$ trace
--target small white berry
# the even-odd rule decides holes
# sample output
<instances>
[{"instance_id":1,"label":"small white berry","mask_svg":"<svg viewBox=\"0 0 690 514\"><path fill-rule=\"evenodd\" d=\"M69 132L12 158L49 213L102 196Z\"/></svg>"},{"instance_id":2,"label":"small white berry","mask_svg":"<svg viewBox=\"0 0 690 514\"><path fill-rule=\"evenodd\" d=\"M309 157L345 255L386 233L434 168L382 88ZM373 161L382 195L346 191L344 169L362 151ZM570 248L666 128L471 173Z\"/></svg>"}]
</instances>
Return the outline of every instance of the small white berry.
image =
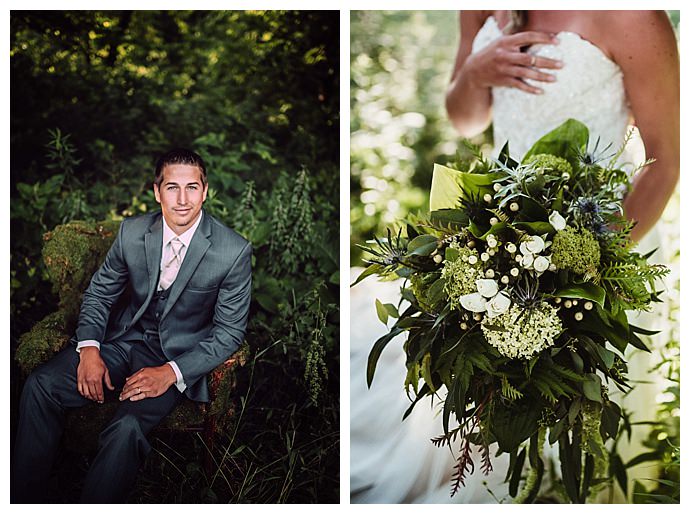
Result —
<instances>
[{"instance_id":1,"label":"small white berry","mask_svg":"<svg viewBox=\"0 0 690 514\"><path fill-rule=\"evenodd\" d=\"M516 252L517 250L517 248L515 244L511 242L506 245L506 250L511 254Z\"/></svg>"},{"instance_id":2,"label":"small white berry","mask_svg":"<svg viewBox=\"0 0 690 514\"><path fill-rule=\"evenodd\" d=\"M489 269L485 271L485 277L488 279L493 279L495 275L495 274L493 269Z\"/></svg>"},{"instance_id":3,"label":"small white berry","mask_svg":"<svg viewBox=\"0 0 690 514\"><path fill-rule=\"evenodd\" d=\"M470 240L467 244L466 246L471 249L475 247L476 246L474 241L472 240Z\"/></svg>"},{"instance_id":4,"label":"small white berry","mask_svg":"<svg viewBox=\"0 0 690 514\"><path fill-rule=\"evenodd\" d=\"M555 264L551 263L550 262L548 269L549 271L553 272L557 271L557 268Z\"/></svg>"},{"instance_id":5,"label":"small white berry","mask_svg":"<svg viewBox=\"0 0 690 514\"><path fill-rule=\"evenodd\" d=\"M498 218L494 217L491 217L489 221L491 226L498 224L496 223L500 223L499 222Z\"/></svg>"},{"instance_id":6,"label":"small white berry","mask_svg":"<svg viewBox=\"0 0 690 514\"><path fill-rule=\"evenodd\" d=\"M477 257L474 255L470 255L468 259L468 262L473 265L477 263L478 261Z\"/></svg>"},{"instance_id":7,"label":"small white berry","mask_svg":"<svg viewBox=\"0 0 690 514\"><path fill-rule=\"evenodd\" d=\"M572 306L572 301L570 300L565 300L564 304L565 308L571 308Z\"/></svg>"},{"instance_id":8,"label":"small white berry","mask_svg":"<svg viewBox=\"0 0 690 514\"><path fill-rule=\"evenodd\" d=\"M577 299L574 299L572 302L573 307L574 306L577 306L578 304L579 303Z\"/></svg>"},{"instance_id":9,"label":"small white berry","mask_svg":"<svg viewBox=\"0 0 690 514\"><path fill-rule=\"evenodd\" d=\"M490 248L494 248L498 246L498 240L494 237L489 236L488 238L487 236L487 244Z\"/></svg>"},{"instance_id":10,"label":"small white berry","mask_svg":"<svg viewBox=\"0 0 690 514\"><path fill-rule=\"evenodd\" d=\"M510 280L508 276L506 275L505 275L501 277L501 283L506 284L508 284Z\"/></svg>"},{"instance_id":11,"label":"small white berry","mask_svg":"<svg viewBox=\"0 0 690 514\"><path fill-rule=\"evenodd\" d=\"M486 193L485 195L484 193L483 200L487 203L491 203L491 202L493 199L492 195L488 193Z\"/></svg>"},{"instance_id":12,"label":"small white berry","mask_svg":"<svg viewBox=\"0 0 690 514\"><path fill-rule=\"evenodd\" d=\"M520 254L516 254L515 257L514 256L516 262L521 263L523 256Z\"/></svg>"},{"instance_id":13,"label":"small white berry","mask_svg":"<svg viewBox=\"0 0 690 514\"><path fill-rule=\"evenodd\" d=\"M585 310L592 310L593 308L593 303L589 301L586 301L584 305Z\"/></svg>"},{"instance_id":14,"label":"small white berry","mask_svg":"<svg viewBox=\"0 0 690 514\"><path fill-rule=\"evenodd\" d=\"M574 316L575 320L580 321L583 319L583 313L581 312L576 312Z\"/></svg>"},{"instance_id":15,"label":"small white berry","mask_svg":"<svg viewBox=\"0 0 690 514\"><path fill-rule=\"evenodd\" d=\"M467 330L468 328L468 327L467 323L463 322L460 324L460 328L463 330Z\"/></svg>"},{"instance_id":16,"label":"small white berry","mask_svg":"<svg viewBox=\"0 0 690 514\"><path fill-rule=\"evenodd\" d=\"M562 300L561 299L560 297L556 297L555 296L554 301L556 304L560 304Z\"/></svg>"},{"instance_id":17,"label":"small white berry","mask_svg":"<svg viewBox=\"0 0 690 514\"><path fill-rule=\"evenodd\" d=\"M440 263L443 261L443 257L439 254L435 255L434 255L433 259L435 263L439 264Z\"/></svg>"},{"instance_id":18,"label":"small white berry","mask_svg":"<svg viewBox=\"0 0 690 514\"><path fill-rule=\"evenodd\" d=\"M519 210L519 206L518 203L514 202L512 202L509 207L512 212L515 212Z\"/></svg>"},{"instance_id":19,"label":"small white berry","mask_svg":"<svg viewBox=\"0 0 690 514\"><path fill-rule=\"evenodd\" d=\"M494 183L493 188L494 191L496 192L500 191L501 187L502 186L498 183Z\"/></svg>"},{"instance_id":20,"label":"small white berry","mask_svg":"<svg viewBox=\"0 0 690 514\"><path fill-rule=\"evenodd\" d=\"M512 277L517 277L519 273L519 272L518 268L514 268L516 267L510 269L510 275L514 276Z\"/></svg>"},{"instance_id":21,"label":"small white berry","mask_svg":"<svg viewBox=\"0 0 690 514\"><path fill-rule=\"evenodd\" d=\"M487 252L490 256L494 256L496 252L495 251L495 250L490 248Z\"/></svg>"},{"instance_id":22,"label":"small white berry","mask_svg":"<svg viewBox=\"0 0 690 514\"><path fill-rule=\"evenodd\" d=\"M481 321L482 317L483 316L479 313L475 313L473 316L473 319L476 321Z\"/></svg>"},{"instance_id":23,"label":"small white berry","mask_svg":"<svg viewBox=\"0 0 690 514\"><path fill-rule=\"evenodd\" d=\"M484 262L488 261L490 257L488 253L484 252L483 252L480 257L483 262Z\"/></svg>"}]
</instances>

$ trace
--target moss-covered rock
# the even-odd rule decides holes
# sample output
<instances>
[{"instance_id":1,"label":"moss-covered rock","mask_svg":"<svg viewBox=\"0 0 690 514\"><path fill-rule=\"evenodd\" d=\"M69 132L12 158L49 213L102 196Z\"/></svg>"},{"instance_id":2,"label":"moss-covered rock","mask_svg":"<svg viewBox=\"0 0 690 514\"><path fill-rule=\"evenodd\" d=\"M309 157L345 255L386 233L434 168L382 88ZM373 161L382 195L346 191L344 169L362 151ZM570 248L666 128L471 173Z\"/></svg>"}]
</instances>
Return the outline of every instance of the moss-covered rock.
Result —
<instances>
[{"instance_id":1,"label":"moss-covered rock","mask_svg":"<svg viewBox=\"0 0 690 514\"><path fill-rule=\"evenodd\" d=\"M88 222L80 221L73 221L66 224L57 226L54 230L45 234L42 255L53 285L53 289L59 296L59 307L63 310L67 322L73 322L78 315L83 293L87 287L93 274L103 261L117 234L120 222L116 221Z\"/></svg>"},{"instance_id":2,"label":"moss-covered rock","mask_svg":"<svg viewBox=\"0 0 690 514\"><path fill-rule=\"evenodd\" d=\"M17 349L15 354L15 358L24 374L28 375L33 369L53 356L67 344L69 340L69 331L66 325L64 313L62 310L58 310L43 319L33 326L31 330L20 337Z\"/></svg>"}]
</instances>

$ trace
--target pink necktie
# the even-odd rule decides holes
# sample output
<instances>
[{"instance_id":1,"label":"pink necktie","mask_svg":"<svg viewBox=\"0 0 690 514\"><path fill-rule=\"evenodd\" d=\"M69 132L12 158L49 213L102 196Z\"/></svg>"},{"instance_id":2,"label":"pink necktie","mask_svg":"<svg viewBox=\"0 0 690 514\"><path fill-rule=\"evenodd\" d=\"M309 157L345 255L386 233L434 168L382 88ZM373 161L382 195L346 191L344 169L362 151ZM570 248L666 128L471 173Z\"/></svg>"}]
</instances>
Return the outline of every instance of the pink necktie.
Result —
<instances>
[{"instance_id":1,"label":"pink necktie","mask_svg":"<svg viewBox=\"0 0 690 514\"><path fill-rule=\"evenodd\" d=\"M184 245L177 237L168 242L172 250L172 255L168 262L165 265L161 273L160 283L159 284L161 289L165 290L173 283L178 273L181 263L181 258L180 253L181 249Z\"/></svg>"}]
</instances>

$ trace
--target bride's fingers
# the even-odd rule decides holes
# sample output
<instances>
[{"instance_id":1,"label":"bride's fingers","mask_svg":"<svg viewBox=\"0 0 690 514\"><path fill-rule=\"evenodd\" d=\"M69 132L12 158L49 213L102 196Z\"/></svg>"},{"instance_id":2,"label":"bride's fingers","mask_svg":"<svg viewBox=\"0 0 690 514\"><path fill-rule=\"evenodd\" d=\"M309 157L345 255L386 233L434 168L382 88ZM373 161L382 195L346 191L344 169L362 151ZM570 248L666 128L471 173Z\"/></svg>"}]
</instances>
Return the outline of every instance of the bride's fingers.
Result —
<instances>
[{"instance_id":1,"label":"bride's fingers","mask_svg":"<svg viewBox=\"0 0 690 514\"><path fill-rule=\"evenodd\" d=\"M559 69L563 67L562 61L534 55L523 52L512 52L509 57L512 64L528 67L551 69Z\"/></svg>"},{"instance_id":2,"label":"bride's fingers","mask_svg":"<svg viewBox=\"0 0 690 514\"><path fill-rule=\"evenodd\" d=\"M559 42L557 38L548 32L526 31L507 36L505 36L505 42L515 47L521 47L536 44L558 44Z\"/></svg>"},{"instance_id":3,"label":"bride's fingers","mask_svg":"<svg viewBox=\"0 0 690 514\"><path fill-rule=\"evenodd\" d=\"M526 67L522 66L513 66L509 69L508 73L511 77L515 77L525 79L530 79L542 82L554 82L556 79L554 75L542 72L536 69Z\"/></svg>"},{"instance_id":4,"label":"bride's fingers","mask_svg":"<svg viewBox=\"0 0 690 514\"><path fill-rule=\"evenodd\" d=\"M542 94L543 90L539 88L530 85L517 78L508 78L505 82L504 86L516 88L528 93L535 94Z\"/></svg>"}]
</instances>

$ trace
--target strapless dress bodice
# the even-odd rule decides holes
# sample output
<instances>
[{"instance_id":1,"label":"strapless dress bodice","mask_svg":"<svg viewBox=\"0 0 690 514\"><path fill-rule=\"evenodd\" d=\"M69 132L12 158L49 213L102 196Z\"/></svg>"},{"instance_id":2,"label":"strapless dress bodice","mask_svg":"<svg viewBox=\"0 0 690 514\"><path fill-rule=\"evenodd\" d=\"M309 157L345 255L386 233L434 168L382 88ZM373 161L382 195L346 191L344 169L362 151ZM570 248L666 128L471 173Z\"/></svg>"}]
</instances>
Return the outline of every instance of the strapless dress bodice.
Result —
<instances>
[{"instance_id":1,"label":"strapless dress bodice","mask_svg":"<svg viewBox=\"0 0 690 514\"><path fill-rule=\"evenodd\" d=\"M492 87L492 110L494 137L494 148L499 151L507 140L512 154L521 158L536 140L568 119L573 118L585 123L590 128L590 142L596 141L597 137L601 138L601 147L611 143L614 150L619 148L625 137L630 119L630 112L626 97L622 72L619 66L605 55L600 48L575 33L563 31L557 34L558 45L533 45L528 49L528 53L561 61L565 64L561 70L544 70L555 75L556 81L551 83L528 81L532 85L543 89L543 94L533 94L509 87ZM503 34L494 17L489 17L474 39L472 52L478 52Z\"/></svg>"}]
</instances>

